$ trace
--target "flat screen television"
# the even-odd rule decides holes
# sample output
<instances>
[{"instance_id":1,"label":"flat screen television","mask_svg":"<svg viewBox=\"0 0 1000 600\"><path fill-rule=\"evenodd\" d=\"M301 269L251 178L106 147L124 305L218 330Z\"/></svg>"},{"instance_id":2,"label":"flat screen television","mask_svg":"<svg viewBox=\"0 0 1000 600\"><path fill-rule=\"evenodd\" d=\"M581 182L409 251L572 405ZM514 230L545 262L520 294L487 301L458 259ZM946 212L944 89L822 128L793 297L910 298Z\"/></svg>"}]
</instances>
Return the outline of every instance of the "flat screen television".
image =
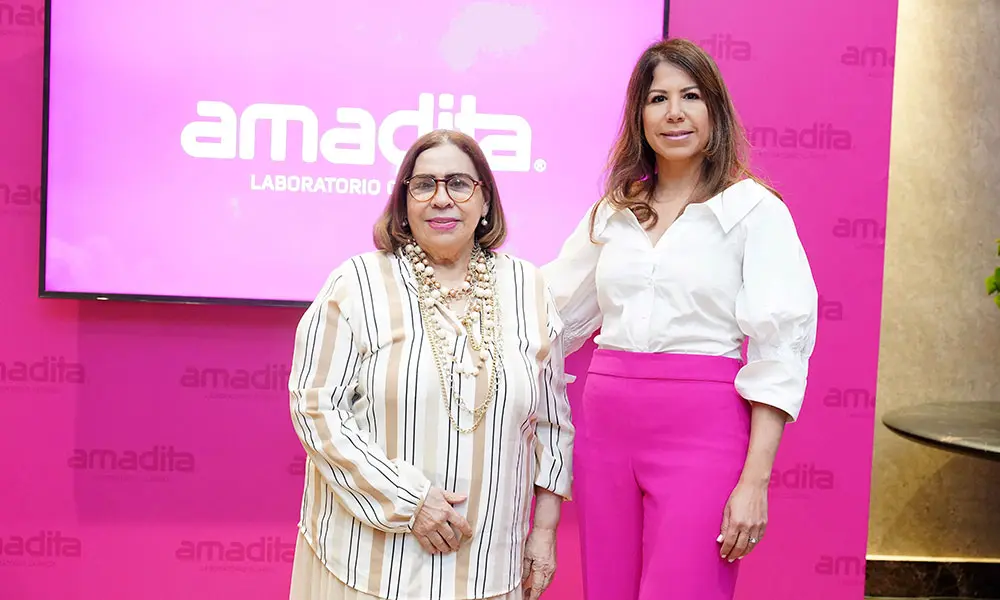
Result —
<instances>
[{"instance_id":1,"label":"flat screen television","mask_svg":"<svg viewBox=\"0 0 1000 600\"><path fill-rule=\"evenodd\" d=\"M244 0L105 0L99 3L53 0L47 3L40 296L49 297L303 306L315 296L330 270L352 255L373 249L371 225L384 207L402 155L419 134L441 127L465 130L479 140L493 167L511 228L505 251L536 262L548 261L599 194L604 165L619 122L628 76L643 47L663 34L664 0L523 0L516 3L462 0L378 3L335 0L248 1Z\"/></svg>"}]
</instances>

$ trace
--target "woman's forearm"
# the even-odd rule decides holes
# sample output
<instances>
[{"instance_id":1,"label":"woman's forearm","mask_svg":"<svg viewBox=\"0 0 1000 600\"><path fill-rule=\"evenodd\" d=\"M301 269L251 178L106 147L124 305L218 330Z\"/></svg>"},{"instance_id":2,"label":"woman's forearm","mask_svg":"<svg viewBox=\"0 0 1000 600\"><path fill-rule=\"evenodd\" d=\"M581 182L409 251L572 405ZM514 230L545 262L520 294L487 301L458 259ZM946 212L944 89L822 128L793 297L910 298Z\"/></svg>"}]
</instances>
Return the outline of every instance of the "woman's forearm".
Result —
<instances>
[{"instance_id":1,"label":"woman's forearm","mask_svg":"<svg viewBox=\"0 0 1000 600\"><path fill-rule=\"evenodd\" d=\"M539 529L556 530L560 521L561 513L562 497L544 488L536 486L535 490L536 494L533 529Z\"/></svg>"},{"instance_id":2,"label":"woman's forearm","mask_svg":"<svg viewBox=\"0 0 1000 600\"><path fill-rule=\"evenodd\" d=\"M747 455L740 479L740 483L768 486L774 462L788 416L782 411L771 406L758 403L752 403L750 442Z\"/></svg>"}]
</instances>

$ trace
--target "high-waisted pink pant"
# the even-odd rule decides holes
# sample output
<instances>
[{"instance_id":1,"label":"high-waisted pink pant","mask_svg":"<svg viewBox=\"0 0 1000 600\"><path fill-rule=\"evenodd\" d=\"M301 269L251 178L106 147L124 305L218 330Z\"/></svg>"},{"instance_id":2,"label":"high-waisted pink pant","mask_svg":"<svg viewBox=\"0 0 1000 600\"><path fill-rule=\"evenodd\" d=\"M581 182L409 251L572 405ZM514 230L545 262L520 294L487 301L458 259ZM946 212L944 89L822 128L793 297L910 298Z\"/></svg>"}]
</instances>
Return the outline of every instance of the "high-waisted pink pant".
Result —
<instances>
[{"instance_id":1,"label":"high-waisted pink pant","mask_svg":"<svg viewBox=\"0 0 1000 600\"><path fill-rule=\"evenodd\" d=\"M595 352L588 373L579 414L574 463L575 499L580 513L585 600L733 600L739 564L722 558L719 537L725 505L739 478L749 443L750 407L736 392L733 383L741 362L731 358L681 354L643 354L599 349Z\"/></svg>"}]
</instances>

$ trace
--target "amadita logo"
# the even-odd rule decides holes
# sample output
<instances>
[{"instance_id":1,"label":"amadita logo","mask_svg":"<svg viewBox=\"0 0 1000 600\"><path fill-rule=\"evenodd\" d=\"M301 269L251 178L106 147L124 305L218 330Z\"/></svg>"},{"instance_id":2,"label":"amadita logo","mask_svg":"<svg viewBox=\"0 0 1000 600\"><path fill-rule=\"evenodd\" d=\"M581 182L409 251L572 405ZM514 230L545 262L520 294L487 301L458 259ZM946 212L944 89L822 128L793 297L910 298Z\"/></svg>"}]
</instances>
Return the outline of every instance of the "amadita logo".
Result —
<instances>
[{"instance_id":1,"label":"amadita logo","mask_svg":"<svg viewBox=\"0 0 1000 600\"><path fill-rule=\"evenodd\" d=\"M175 447L157 445L144 450L122 450L95 448L86 449L82 448L75 449L67 462L69 467L76 470L111 471L119 471L135 473L156 473L160 474L181 473L191 473L195 471L195 456L189 452L179 451Z\"/></svg>"},{"instance_id":2,"label":"amadita logo","mask_svg":"<svg viewBox=\"0 0 1000 600\"><path fill-rule=\"evenodd\" d=\"M82 555L82 542L80 538L68 535L58 530L43 530L31 535L0 535L0 566L23 567L50 567L55 565L57 560L68 559L79 559Z\"/></svg>"},{"instance_id":3,"label":"amadita logo","mask_svg":"<svg viewBox=\"0 0 1000 600\"><path fill-rule=\"evenodd\" d=\"M850 411L860 416L870 416L875 409L876 401L876 395L869 390L860 388L830 388L822 400L822 404L826 407L833 409Z\"/></svg>"},{"instance_id":4,"label":"amadita logo","mask_svg":"<svg viewBox=\"0 0 1000 600\"><path fill-rule=\"evenodd\" d=\"M752 147L757 150L768 150L800 152L829 152L850 151L853 147L853 137L850 131L837 127L830 123L817 122L805 128L764 126L747 127L747 137Z\"/></svg>"},{"instance_id":5,"label":"amadita logo","mask_svg":"<svg viewBox=\"0 0 1000 600\"><path fill-rule=\"evenodd\" d=\"M86 375L84 367L81 363L69 361L63 356L44 356L35 360L29 359L20 359L0 361L0 384L6 383L17 384L46 384L55 385L68 384L77 385L86 383Z\"/></svg>"},{"instance_id":6,"label":"amadita logo","mask_svg":"<svg viewBox=\"0 0 1000 600\"><path fill-rule=\"evenodd\" d=\"M830 470L818 468L815 463L800 463L786 469L773 469L770 484L771 489L800 490L832 490L835 485L834 473Z\"/></svg>"},{"instance_id":7,"label":"amadita logo","mask_svg":"<svg viewBox=\"0 0 1000 600\"><path fill-rule=\"evenodd\" d=\"M735 38L732 34L726 33L724 34L715 34L698 42L700 46L718 62L730 61L739 62L743 62L752 60L752 47L749 42Z\"/></svg>"},{"instance_id":8,"label":"amadita logo","mask_svg":"<svg viewBox=\"0 0 1000 600\"><path fill-rule=\"evenodd\" d=\"M400 165L406 149L396 146L396 133L402 129L413 129L418 137L435 129L456 129L476 138L494 170L524 172L531 168L532 128L525 118L517 115L481 113L478 109L478 98L473 95L460 95L457 112L455 95L422 93L417 97L417 108L391 111L378 122L370 111L356 107L339 107L331 110L339 125L328 129L321 129L317 112L305 105L253 103L238 113L234 107L223 101L198 100L195 109L201 120L191 121L180 131L180 143L185 153L195 158L251 161L256 158L258 125L266 124L270 132L270 161L286 162L290 150L288 136L291 123L301 132L301 146L290 149L305 163L315 163L320 157L334 165L375 165L377 153L394 166ZM492 133L480 135L484 130Z\"/></svg>"},{"instance_id":9,"label":"amadita logo","mask_svg":"<svg viewBox=\"0 0 1000 600\"><path fill-rule=\"evenodd\" d=\"M842 321L844 318L844 311L843 304L839 301L827 299L820 295L818 299L818 319L822 321Z\"/></svg>"},{"instance_id":10,"label":"amadita logo","mask_svg":"<svg viewBox=\"0 0 1000 600\"><path fill-rule=\"evenodd\" d=\"M41 201L41 186L31 186L27 184L7 183L0 183L0 212L15 212L29 214L34 214L36 209L40 207Z\"/></svg>"},{"instance_id":11,"label":"amadita logo","mask_svg":"<svg viewBox=\"0 0 1000 600\"><path fill-rule=\"evenodd\" d=\"M269 364L257 369L229 369L217 367L200 367L190 366L185 369L179 381L182 387L200 389L250 391L286 391L290 374L290 367L286 364Z\"/></svg>"},{"instance_id":12,"label":"amadita logo","mask_svg":"<svg viewBox=\"0 0 1000 600\"><path fill-rule=\"evenodd\" d=\"M895 55L889 48L878 46L848 46L841 55L840 60L841 64L851 67L865 67L875 69L890 69L894 67Z\"/></svg>"},{"instance_id":13,"label":"amadita logo","mask_svg":"<svg viewBox=\"0 0 1000 600\"><path fill-rule=\"evenodd\" d=\"M815 566L815 574L823 576L848 577L853 578L863 577L865 573L866 562L864 556L848 556L844 555L838 556L822 555Z\"/></svg>"},{"instance_id":14,"label":"amadita logo","mask_svg":"<svg viewBox=\"0 0 1000 600\"><path fill-rule=\"evenodd\" d=\"M4 2L0 2L0 35L6 35L20 33L40 33L44 23L44 6L40 5L36 6L25 4L19 4Z\"/></svg>"},{"instance_id":15,"label":"amadita logo","mask_svg":"<svg viewBox=\"0 0 1000 600\"><path fill-rule=\"evenodd\" d=\"M287 363L262 364L260 368L252 369L197 366L187 366L179 377L179 385L183 388L206 391L206 397L215 400L257 400L270 401L287 396L290 367Z\"/></svg>"},{"instance_id":16,"label":"amadita logo","mask_svg":"<svg viewBox=\"0 0 1000 600\"><path fill-rule=\"evenodd\" d=\"M884 247L886 232L886 226L875 219L865 218L852 219L841 217L837 221L832 230L832 234L835 238L844 239L858 240L861 246Z\"/></svg>"},{"instance_id":17,"label":"amadita logo","mask_svg":"<svg viewBox=\"0 0 1000 600\"><path fill-rule=\"evenodd\" d=\"M291 542L286 542L276 536L263 536L254 541L194 540L182 540L175 552L175 558L180 562L200 564L206 570L230 571L235 570L255 570L259 571L270 570L277 566L287 565L293 563L295 545Z\"/></svg>"}]
</instances>

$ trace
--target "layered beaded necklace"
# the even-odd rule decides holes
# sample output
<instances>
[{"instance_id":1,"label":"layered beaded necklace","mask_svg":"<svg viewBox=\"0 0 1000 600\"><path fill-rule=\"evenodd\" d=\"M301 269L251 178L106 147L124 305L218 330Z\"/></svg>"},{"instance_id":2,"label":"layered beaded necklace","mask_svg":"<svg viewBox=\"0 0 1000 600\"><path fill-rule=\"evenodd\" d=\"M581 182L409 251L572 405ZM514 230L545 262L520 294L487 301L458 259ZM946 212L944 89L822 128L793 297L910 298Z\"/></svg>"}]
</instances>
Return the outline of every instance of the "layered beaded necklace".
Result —
<instances>
[{"instance_id":1,"label":"layered beaded necklace","mask_svg":"<svg viewBox=\"0 0 1000 600\"><path fill-rule=\"evenodd\" d=\"M443 401L453 428L460 433L473 433L482 423L496 394L498 369L502 368L502 351L499 307L496 296L495 257L476 245L472 253L466 276L460 287L447 290L435 277L434 271L425 252L414 242L403 247L403 252L411 264L418 283L418 297L424 327L428 330L428 336L439 375ZM446 309L449 303L469 297L466 309L459 319L467 334L473 360L473 365L466 365L461 353L450 352L446 347L448 333L442 316L436 309ZM487 391L483 405L471 406L461 398L460 383L463 376L476 377L485 365L489 372ZM472 427L462 427L452 408L451 398L456 399L460 416L463 411L472 415Z\"/></svg>"}]
</instances>

